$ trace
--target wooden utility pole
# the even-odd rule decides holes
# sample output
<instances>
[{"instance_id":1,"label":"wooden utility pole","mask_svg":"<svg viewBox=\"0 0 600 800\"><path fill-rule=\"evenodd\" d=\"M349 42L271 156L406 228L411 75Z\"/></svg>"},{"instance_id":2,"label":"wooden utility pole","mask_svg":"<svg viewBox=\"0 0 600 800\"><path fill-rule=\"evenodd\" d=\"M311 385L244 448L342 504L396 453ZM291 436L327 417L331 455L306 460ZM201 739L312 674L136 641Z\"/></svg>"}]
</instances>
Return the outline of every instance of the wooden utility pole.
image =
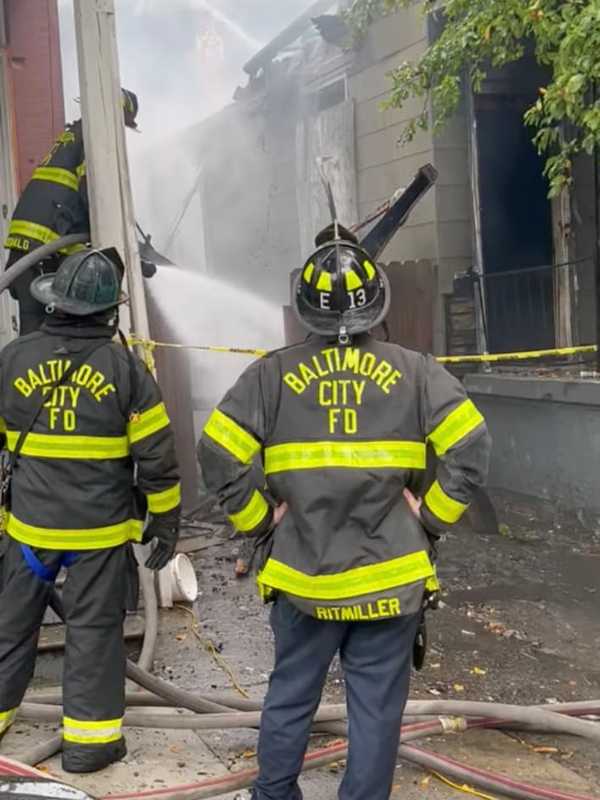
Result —
<instances>
[{"instance_id":1,"label":"wooden utility pole","mask_svg":"<svg viewBox=\"0 0 600 800\"><path fill-rule=\"evenodd\" d=\"M554 271L554 297L555 339L556 347L570 347L574 345L573 324L576 320L576 310L573 305L574 297L572 271L576 268L571 265L572 257L571 212L571 193L569 188L563 190L559 196L552 201L554 252L555 264L560 265Z\"/></svg>"},{"instance_id":2,"label":"wooden utility pole","mask_svg":"<svg viewBox=\"0 0 600 800\"><path fill-rule=\"evenodd\" d=\"M99 248L114 246L119 250L127 269L127 287L131 319L122 322L142 338L150 339L150 335L136 232L125 137L116 33L114 0L74 0L75 23L77 43L82 114L88 182L92 244Z\"/></svg>"}]
</instances>

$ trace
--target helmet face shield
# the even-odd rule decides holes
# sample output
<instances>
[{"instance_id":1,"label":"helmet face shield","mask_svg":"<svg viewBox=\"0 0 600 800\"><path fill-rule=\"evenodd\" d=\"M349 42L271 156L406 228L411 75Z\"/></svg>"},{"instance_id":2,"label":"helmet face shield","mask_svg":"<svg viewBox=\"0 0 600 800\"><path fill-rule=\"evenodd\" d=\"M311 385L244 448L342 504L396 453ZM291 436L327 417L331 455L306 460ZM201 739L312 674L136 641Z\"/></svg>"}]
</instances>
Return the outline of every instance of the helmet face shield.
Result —
<instances>
[{"instance_id":1,"label":"helmet face shield","mask_svg":"<svg viewBox=\"0 0 600 800\"><path fill-rule=\"evenodd\" d=\"M309 259L298 278L294 290L294 307L301 322L311 331L323 335L356 334L367 331L383 321L389 308L389 284L386 277L372 262L369 255L353 242L340 240L323 244Z\"/></svg>"}]
</instances>

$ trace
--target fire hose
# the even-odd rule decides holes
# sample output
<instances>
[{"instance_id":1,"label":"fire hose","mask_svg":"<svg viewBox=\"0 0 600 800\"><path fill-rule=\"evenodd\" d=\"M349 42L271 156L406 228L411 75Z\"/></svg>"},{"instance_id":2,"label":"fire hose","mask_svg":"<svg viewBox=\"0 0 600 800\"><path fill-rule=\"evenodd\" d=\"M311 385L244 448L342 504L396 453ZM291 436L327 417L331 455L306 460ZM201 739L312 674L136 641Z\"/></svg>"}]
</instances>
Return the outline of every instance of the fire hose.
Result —
<instances>
[{"instance_id":1,"label":"fire hose","mask_svg":"<svg viewBox=\"0 0 600 800\"><path fill-rule=\"evenodd\" d=\"M73 234L68 236L62 237L29 252L17 261L7 270L0 277L0 294L6 289L19 277L32 267L47 258L65 248L80 244L84 244L88 242L90 237L89 233Z\"/></svg>"},{"instance_id":2,"label":"fire hose","mask_svg":"<svg viewBox=\"0 0 600 800\"><path fill-rule=\"evenodd\" d=\"M540 721L539 711L544 708L525 708L484 703L464 703L460 701L440 701L418 702L409 701L407 708L408 713L418 712L436 713L443 709L458 714L476 710L489 712L490 717L486 719L444 718L402 726L402 744L399 750L400 758L430 770L437 771L457 780L473 784L486 791L496 791L521 800L591 800L577 795L534 786L485 770L469 767L445 756L407 745L410 741L426 736L479 727L496 727L500 718L510 719L511 727L520 728L522 724L546 731ZM162 800L200 800L217 796L249 786L256 776L256 769L220 778L210 778L195 783L168 789L161 789L111 796L112 800L136 800L143 798ZM306 757L304 769L314 769L345 759L348 753L346 744L335 744L314 751ZM560 720L565 713L588 714L600 711L600 702L554 705L548 716L554 715ZM343 706L325 706L322 710L332 717L343 714ZM37 699L60 698L58 693L38 693L33 696ZM340 734L339 722L328 726L331 733ZM25 716L34 715L29 704L25 704ZM138 716L130 717L129 724L141 722ZM244 720L244 725L257 721L254 717ZM46 706L38 718L46 718ZM54 717L60 718L60 709L56 709ZM152 698L146 695L145 702L152 702ZM151 724L161 726L159 719ZM169 692L178 690L169 685ZM151 711L148 722L156 713ZM590 722L584 726L594 727ZM552 732L556 730L552 723Z\"/></svg>"},{"instance_id":3,"label":"fire hose","mask_svg":"<svg viewBox=\"0 0 600 800\"><path fill-rule=\"evenodd\" d=\"M542 707L527 707L490 703L433 700L429 701L408 701L406 709L407 716L454 715L449 719L445 717L403 726L399 757L455 779L469 782L486 791L499 791L518 800L591 800L515 781L505 776L469 767L434 753L405 745L411 739L480 727L507 727L549 733L567 733L600 742L600 726L575 717L600 713L600 700ZM170 729L210 730L229 728L257 728L260 723L260 704L227 694L208 697L177 688L128 660L126 676L147 691L136 705L163 703L161 708L153 707L127 712L124 722L125 726ZM256 776L255 770L219 779L210 779L184 786L111 797L115 800L136 800L142 798L161 800L199 800L218 796L250 785ZM20 717L40 722L56 722L61 720L61 692L49 691L30 694L20 710ZM346 709L344 705L324 705L316 712L314 732L344 736L348 733L345 725ZM304 769L315 768L344 759L348 753L346 744L315 751L306 757ZM60 737L56 737L20 759L35 763L41 754L47 758L59 750L62 743ZM52 605L60 617L62 611L60 598L53 592ZM176 709L185 709L172 713L164 710L165 703Z\"/></svg>"},{"instance_id":4,"label":"fire hose","mask_svg":"<svg viewBox=\"0 0 600 800\"><path fill-rule=\"evenodd\" d=\"M548 733L567 734L600 741L600 726L590 722L570 717L565 714L537 708L487 703L446 701L442 704L432 701L419 702L409 701L405 712L410 715L430 714L436 716L447 715L449 710L454 716L493 720L495 724L513 724ZM168 713L161 709L150 708L127 712L124 718L124 725L129 727L146 728L206 730L241 728L256 728L260 726L261 711L243 712L228 709L215 713ZM22 704L18 715L24 720L39 722L60 722L62 718L61 706L27 702ZM346 719L346 705L321 705L314 718L316 722L336 722Z\"/></svg>"},{"instance_id":5,"label":"fire hose","mask_svg":"<svg viewBox=\"0 0 600 800\"><path fill-rule=\"evenodd\" d=\"M585 702L530 708L502 704L435 700L431 701L409 701L406 710L407 717L453 714L451 719L443 717L403 726L400 758L461 781L467 781L486 791L497 791L520 800L590 800L515 781L505 776L469 767L437 754L418 748L408 746L406 742L419 737L479 727L497 727L532 730L547 733L570 733L600 742L600 727L590 722L568 717L600 713L600 701ZM228 728L258 728L261 704L228 694L221 694L208 697L177 688L128 661L127 676L145 690L143 694L129 693L128 699L135 706L151 705L151 708L127 712L124 722L126 726L172 729L210 730ZM161 800L199 800L216 796L249 786L257 775L255 770L216 779L207 779L190 785L118 796L113 796L112 800L135 800L142 798ZM37 721L60 722L62 697L60 691L46 691L30 694L20 713L23 718ZM315 718L315 732L344 736L348 733L344 721L347 712L344 706L326 705L320 708ZM348 753L346 745L336 745L317 750L307 756L304 769L313 769L344 759ZM22 762L39 763L40 758L47 758L59 750L62 743L61 737L57 737L20 758ZM54 595L52 605L59 615L61 611L60 597ZM186 711L165 712L165 705Z\"/></svg>"},{"instance_id":6,"label":"fire hose","mask_svg":"<svg viewBox=\"0 0 600 800\"><path fill-rule=\"evenodd\" d=\"M484 727L523 729L547 733L569 733L597 740L600 736L600 728L590 722L570 718L565 715L582 716L600 713L600 701L581 702L529 708L502 704L435 700L431 701L409 701L406 709L407 717L428 715L454 715L403 726L402 744L398 755L403 759L488 791L497 791L520 800L583 800L576 796L518 782L504 776L466 766L446 757L418 748L407 746L407 742L417 738L461 730ZM128 700L136 706L150 705L150 709L127 712L124 725L139 727L176 728L203 730L237 727L256 728L261 720L256 709L262 704L225 694L213 695L209 698L180 689L128 663L128 676L150 691L128 694ZM142 798L161 800L199 800L230 792L250 785L257 774L254 770L215 779L208 779L185 786L114 796L112 800L136 800ZM39 721L59 721L61 716L60 704L62 699L60 691L47 690L30 694L22 708L24 718ZM317 712L318 732L345 735L345 706L325 705ZM347 757L347 745L335 745L317 750L307 756L304 769L314 769ZM175 708L192 710L197 713L165 713L165 704ZM235 710L234 706L243 706L243 711Z\"/></svg>"}]
</instances>

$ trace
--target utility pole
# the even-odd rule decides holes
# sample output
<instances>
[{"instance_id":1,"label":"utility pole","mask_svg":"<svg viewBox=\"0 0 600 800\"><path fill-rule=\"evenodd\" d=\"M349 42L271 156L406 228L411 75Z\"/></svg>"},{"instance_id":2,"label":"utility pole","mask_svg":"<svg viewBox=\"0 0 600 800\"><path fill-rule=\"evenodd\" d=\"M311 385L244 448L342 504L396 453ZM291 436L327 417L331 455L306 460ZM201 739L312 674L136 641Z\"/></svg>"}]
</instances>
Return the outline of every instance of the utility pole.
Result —
<instances>
[{"instance_id":1,"label":"utility pole","mask_svg":"<svg viewBox=\"0 0 600 800\"><path fill-rule=\"evenodd\" d=\"M114 0L74 0L75 23L78 57L82 114L88 182L92 244L98 248L116 246L125 264L130 315L130 320L123 320L124 326L143 338L150 339L150 334L136 233L125 136L116 32Z\"/></svg>"}]
</instances>

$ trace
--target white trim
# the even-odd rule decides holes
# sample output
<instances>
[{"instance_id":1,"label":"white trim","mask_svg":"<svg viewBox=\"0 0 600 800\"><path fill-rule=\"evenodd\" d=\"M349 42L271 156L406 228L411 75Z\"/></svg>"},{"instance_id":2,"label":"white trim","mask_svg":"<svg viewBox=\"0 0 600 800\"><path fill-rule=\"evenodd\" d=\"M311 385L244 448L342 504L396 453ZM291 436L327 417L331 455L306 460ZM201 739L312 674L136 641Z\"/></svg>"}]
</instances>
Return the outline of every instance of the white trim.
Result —
<instances>
[{"instance_id":1,"label":"white trim","mask_svg":"<svg viewBox=\"0 0 600 800\"><path fill-rule=\"evenodd\" d=\"M11 95L8 78L7 51L0 51L0 237L0 266L2 272L6 261L6 252L3 247L11 217L17 199L16 182L16 172L14 160L12 120L12 106ZM17 306L10 296L9 292L5 291L0 296L0 349L17 336L13 324L13 319L16 326ZM4 13L1 6L0 13Z\"/></svg>"}]
</instances>

